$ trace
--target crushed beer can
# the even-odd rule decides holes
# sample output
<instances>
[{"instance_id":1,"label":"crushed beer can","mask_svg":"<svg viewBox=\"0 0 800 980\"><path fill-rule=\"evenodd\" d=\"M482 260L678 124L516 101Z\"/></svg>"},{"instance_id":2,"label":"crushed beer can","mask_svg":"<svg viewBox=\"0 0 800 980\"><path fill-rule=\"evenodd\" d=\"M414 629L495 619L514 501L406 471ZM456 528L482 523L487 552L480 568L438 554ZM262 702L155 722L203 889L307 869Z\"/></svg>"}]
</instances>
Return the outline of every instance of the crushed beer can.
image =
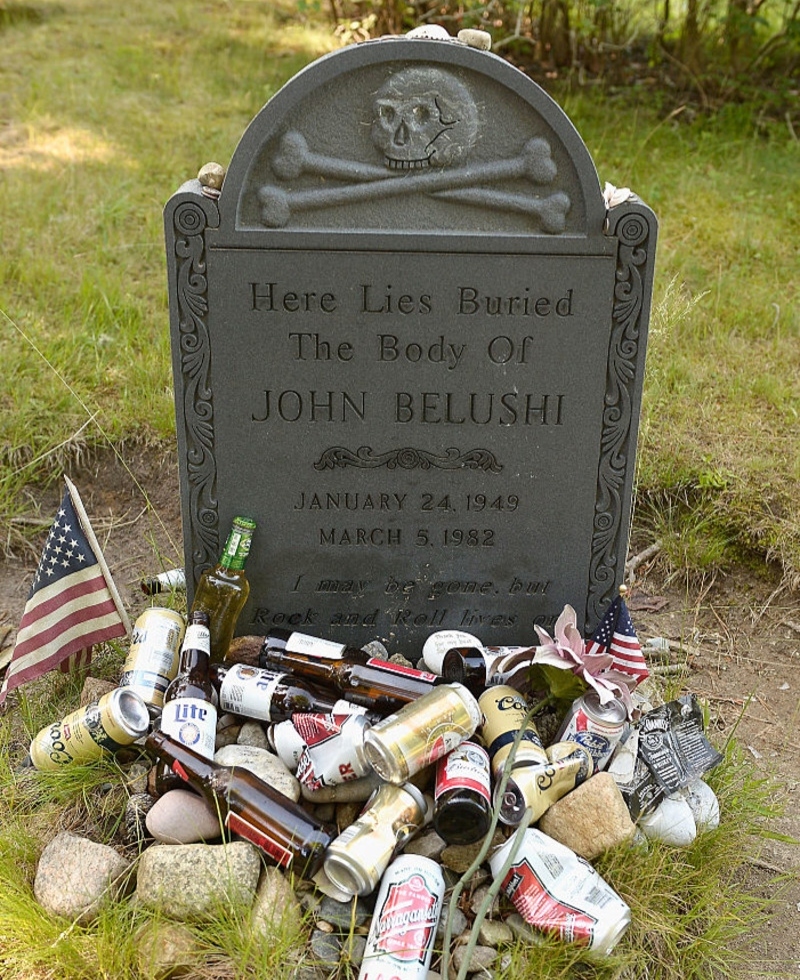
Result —
<instances>
[{"instance_id":1,"label":"crushed beer can","mask_svg":"<svg viewBox=\"0 0 800 980\"><path fill-rule=\"evenodd\" d=\"M352 781L371 773L372 768L365 755L364 746L364 734L370 727L370 721L362 714L309 714L303 715L299 714L292 717L292 724L305 745L299 756L296 773L298 781L313 791L325 787Z\"/></svg>"},{"instance_id":2,"label":"crushed beer can","mask_svg":"<svg viewBox=\"0 0 800 980\"><path fill-rule=\"evenodd\" d=\"M527 923L564 941L583 945L601 955L609 955L631 922L631 909L591 865L568 848L533 827L524 832L522 841L512 862L502 879L501 888ZM513 837L493 852L489 864L495 879L499 876L515 843Z\"/></svg>"},{"instance_id":3,"label":"crushed beer can","mask_svg":"<svg viewBox=\"0 0 800 980\"><path fill-rule=\"evenodd\" d=\"M402 855L394 860L383 875L367 940L358 980L424 980L428 976L445 889L445 882L440 866L430 858L414 855Z\"/></svg>"},{"instance_id":4,"label":"crushed beer can","mask_svg":"<svg viewBox=\"0 0 800 980\"><path fill-rule=\"evenodd\" d=\"M387 866L417 831L429 820L432 813L432 801L410 782L400 786L384 782L369 800L356 821L346 828L328 847L323 867L326 875L336 888L350 895L368 895L376 888Z\"/></svg>"},{"instance_id":5,"label":"crushed beer can","mask_svg":"<svg viewBox=\"0 0 800 980\"><path fill-rule=\"evenodd\" d=\"M87 763L98 759L106 752L114 753L145 735L150 727L150 717L147 705L140 695L131 689L117 688L104 696L69 714L60 721L44 727L32 740L29 751L32 764L36 769L55 771L66 765Z\"/></svg>"}]
</instances>

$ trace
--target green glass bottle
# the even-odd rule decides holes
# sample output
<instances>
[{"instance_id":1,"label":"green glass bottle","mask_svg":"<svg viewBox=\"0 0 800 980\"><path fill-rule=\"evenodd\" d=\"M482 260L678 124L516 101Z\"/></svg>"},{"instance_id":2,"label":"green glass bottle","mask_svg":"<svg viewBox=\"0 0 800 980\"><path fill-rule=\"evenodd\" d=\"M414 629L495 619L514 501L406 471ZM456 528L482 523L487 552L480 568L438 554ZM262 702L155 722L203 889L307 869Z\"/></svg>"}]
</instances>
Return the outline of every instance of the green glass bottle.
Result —
<instances>
[{"instance_id":1,"label":"green glass bottle","mask_svg":"<svg viewBox=\"0 0 800 980\"><path fill-rule=\"evenodd\" d=\"M245 517L235 517L220 560L214 567L203 572L197 585L191 610L208 612L210 622L210 663L219 663L223 661L228 651L239 616L249 596L250 587L245 572L245 565L256 524L252 519Z\"/></svg>"}]
</instances>

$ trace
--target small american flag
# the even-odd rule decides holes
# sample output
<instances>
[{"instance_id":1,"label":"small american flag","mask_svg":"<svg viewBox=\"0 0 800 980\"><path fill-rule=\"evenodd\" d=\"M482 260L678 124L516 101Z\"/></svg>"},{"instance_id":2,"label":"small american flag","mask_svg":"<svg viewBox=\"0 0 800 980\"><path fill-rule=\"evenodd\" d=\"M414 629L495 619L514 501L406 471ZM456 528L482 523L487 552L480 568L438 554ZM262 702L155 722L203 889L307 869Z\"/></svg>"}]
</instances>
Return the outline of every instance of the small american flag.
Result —
<instances>
[{"instance_id":1,"label":"small american flag","mask_svg":"<svg viewBox=\"0 0 800 980\"><path fill-rule=\"evenodd\" d=\"M624 598L619 594L611 603L603 618L586 646L586 654L594 654L609 653L613 658L612 668L632 677L637 684L650 675Z\"/></svg>"},{"instance_id":2,"label":"small american flag","mask_svg":"<svg viewBox=\"0 0 800 980\"><path fill-rule=\"evenodd\" d=\"M48 535L20 624L13 653L0 694L0 707L9 692L57 667L88 661L92 645L125 635L131 630L129 621L75 487L65 478L67 488L57 515Z\"/></svg>"}]
</instances>

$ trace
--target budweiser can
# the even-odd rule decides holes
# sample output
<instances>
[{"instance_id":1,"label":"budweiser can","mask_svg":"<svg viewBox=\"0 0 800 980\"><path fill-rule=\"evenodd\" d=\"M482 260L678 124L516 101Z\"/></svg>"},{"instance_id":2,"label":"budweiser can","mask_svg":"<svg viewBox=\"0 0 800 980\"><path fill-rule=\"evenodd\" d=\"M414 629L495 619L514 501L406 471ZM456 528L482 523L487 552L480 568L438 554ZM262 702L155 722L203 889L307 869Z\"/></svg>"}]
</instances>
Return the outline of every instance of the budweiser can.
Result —
<instances>
[{"instance_id":1,"label":"budweiser can","mask_svg":"<svg viewBox=\"0 0 800 980\"><path fill-rule=\"evenodd\" d=\"M434 939L441 912L445 883L440 866L431 859L414 855L402 855L392 862L382 879L358 980L423 980L427 977L433 953Z\"/></svg>"},{"instance_id":2,"label":"budweiser can","mask_svg":"<svg viewBox=\"0 0 800 980\"><path fill-rule=\"evenodd\" d=\"M131 689L116 688L99 699L71 713L61 720L43 728L31 742L29 752L34 767L41 770L57 770L62 766L74 763L86 763L97 759L106 751L113 752L132 743L147 733L151 722L147 706L140 695Z\"/></svg>"},{"instance_id":3,"label":"budweiser can","mask_svg":"<svg viewBox=\"0 0 800 980\"><path fill-rule=\"evenodd\" d=\"M411 782L401 786L383 783L372 796L356 821L346 828L328 847L324 863L325 874L339 890L350 895L368 895L375 889L390 862L413 835L427 821L432 809L432 803Z\"/></svg>"},{"instance_id":4,"label":"budweiser can","mask_svg":"<svg viewBox=\"0 0 800 980\"><path fill-rule=\"evenodd\" d=\"M363 714L308 714L304 715L298 714L292 717L292 723L306 745L298 758L297 779L313 791L323 787L345 783L366 775L373 770L364 753L364 736L371 723Z\"/></svg>"},{"instance_id":5,"label":"budweiser can","mask_svg":"<svg viewBox=\"0 0 800 980\"><path fill-rule=\"evenodd\" d=\"M628 906L594 869L591 865L568 848L536 829L530 828L525 831L519 850L503 877L501 887L526 922L565 941L579 943L605 955L610 953L630 923L631 913ZM493 852L489 862L495 879L500 875L515 842L513 837Z\"/></svg>"},{"instance_id":6,"label":"budweiser can","mask_svg":"<svg viewBox=\"0 0 800 980\"><path fill-rule=\"evenodd\" d=\"M151 716L157 716L163 707L165 690L177 674L181 645L185 630L184 619L179 613L166 608L153 607L144 611L136 620L133 628L131 645L122 670L119 687L134 690L146 703Z\"/></svg>"},{"instance_id":7,"label":"budweiser can","mask_svg":"<svg viewBox=\"0 0 800 980\"><path fill-rule=\"evenodd\" d=\"M557 737L561 740L576 742L586 747L594 759L595 772L605 768L624 731L627 719L627 708L618 698L602 704L597 692L593 689L574 701L564 721Z\"/></svg>"},{"instance_id":8,"label":"budweiser can","mask_svg":"<svg viewBox=\"0 0 800 980\"><path fill-rule=\"evenodd\" d=\"M481 712L476 700L466 687L458 683L439 685L417 700L406 705L397 712L378 722L367 731L364 742L366 757L380 777L391 783L400 784L450 751L473 734L481 721Z\"/></svg>"}]
</instances>

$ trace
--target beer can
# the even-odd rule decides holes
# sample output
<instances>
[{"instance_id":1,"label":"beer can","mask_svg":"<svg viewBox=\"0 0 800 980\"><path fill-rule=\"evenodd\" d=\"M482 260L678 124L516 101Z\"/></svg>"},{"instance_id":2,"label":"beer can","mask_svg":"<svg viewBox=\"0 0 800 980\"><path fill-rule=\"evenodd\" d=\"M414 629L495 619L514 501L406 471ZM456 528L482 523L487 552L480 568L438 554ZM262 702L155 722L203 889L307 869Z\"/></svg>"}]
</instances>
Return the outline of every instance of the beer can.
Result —
<instances>
[{"instance_id":1,"label":"beer can","mask_svg":"<svg viewBox=\"0 0 800 980\"><path fill-rule=\"evenodd\" d=\"M401 855L392 862L382 879L368 936L358 980L426 980L433 953L435 935L441 913L445 887L444 877L438 864L429 858L413 855Z\"/></svg>"},{"instance_id":2,"label":"beer can","mask_svg":"<svg viewBox=\"0 0 800 980\"><path fill-rule=\"evenodd\" d=\"M297 779L313 790L354 780L368 774L372 768L366 758L364 748L364 737L371 724L363 714L309 714L303 715L299 714L293 717L292 722L305 744L297 764Z\"/></svg>"},{"instance_id":3,"label":"beer can","mask_svg":"<svg viewBox=\"0 0 800 980\"><path fill-rule=\"evenodd\" d=\"M483 718L481 733L490 758L494 778L499 780L517 734L522 726L528 711L528 705L524 698L513 688L507 685L497 685L486 690L478 702ZM515 755L514 765L538 763L546 764L548 760L541 738L533 721L529 720L526 725Z\"/></svg>"},{"instance_id":4,"label":"beer can","mask_svg":"<svg viewBox=\"0 0 800 980\"><path fill-rule=\"evenodd\" d=\"M62 766L74 763L86 763L97 759L106 751L112 753L132 743L147 733L151 722L146 703L138 693L131 689L116 688L99 699L71 713L61 720L43 728L32 741L29 750L32 763L39 770L57 770Z\"/></svg>"},{"instance_id":5,"label":"beer can","mask_svg":"<svg viewBox=\"0 0 800 980\"><path fill-rule=\"evenodd\" d=\"M432 802L411 782L401 786L383 783L371 797L355 822L348 826L328 847L323 867L326 874L335 887L349 895L368 895L375 889L388 865L410 839L426 822L432 810Z\"/></svg>"},{"instance_id":6,"label":"beer can","mask_svg":"<svg viewBox=\"0 0 800 980\"><path fill-rule=\"evenodd\" d=\"M568 848L533 827L525 831L518 851L502 880L501 888L525 921L539 930L558 936L563 941L581 944L602 955L608 955L626 930L631 920L630 908L591 865ZM492 853L489 863L495 879L499 876L515 842L513 837Z\"/></svg>"},{"instance_id":7,"label":"beer can","mask_svg":"<svg viewBox=\"0 0 800 980\"><path fill-rule=\"evenodd\" d=\"M528 807L532 810L532 822L537 822L550 806L578 786L593 774L593 760L587 748L574 742L557 742L546 750L547 761L543 763L521 764L513 763L503 794L499 793L499 782L496 788L493 801L495 808L499 808L499 819L504 824L514 826L520 823Z\"/></svg>"},{"instance_id":8,"label":"beer can","mask_svg":"<svg viewBox=\"0 0 800 980\"><path fill-rule=\"evenodd\" d=\"M627 719L627 708L618 698L602 705L597 691L591 690L574 701L565 718L557 737L560 740L576 742L586 747L593 757L595 772L605 768L624 731Z\"/></svg>"},{"instance_id":9,"label":"beer can","mask_svg":"<svg viewBox=\"0 0 800 980\"><path fill-rule=\"evenodd\" d=\"M163 707L165 691L178 672L181 645L185 631L184 618L178 613L167 608L153 607L145 610L136 620L133 628L131 645L123 667L119 687L133 690L140 695L147 705L151 716L156 717Z\"/></svg>"},{"instance_id":10,"label":"beer can","mask_svg":"<svg viewBox=\"0 0 800 980\"><path fill-rule=\"evenodd\" d=\"M364 741L366 758L381 778L396 784L404 783L408 778L446 754L474 733L481 721L481 714L478 703L471 693L460 683L439 685L415 701L405 705L397 712L379 721L367 731Z\"/></svg>"}]
</instances>

